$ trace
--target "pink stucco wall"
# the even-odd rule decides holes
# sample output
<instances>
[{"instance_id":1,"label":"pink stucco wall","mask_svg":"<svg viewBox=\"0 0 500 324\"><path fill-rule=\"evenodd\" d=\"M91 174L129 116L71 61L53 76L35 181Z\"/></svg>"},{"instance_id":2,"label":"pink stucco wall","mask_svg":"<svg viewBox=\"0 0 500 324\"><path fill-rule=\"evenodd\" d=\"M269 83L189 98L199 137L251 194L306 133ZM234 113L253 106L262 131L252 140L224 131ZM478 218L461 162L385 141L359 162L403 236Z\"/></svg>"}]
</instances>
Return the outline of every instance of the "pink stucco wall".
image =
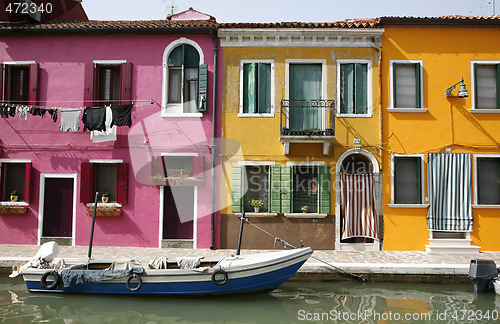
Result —
<instances>
[{"instance_id":1,"label":"pink stucco wall","mask_svg":"<svg viewBox=\"0 0 500 324\"><path fill-rule=\"evenodd\" d=\"M36 244L38 239L38 226L41 173L64 173L77 174L77 195L75 245L88 245L92 217L87 216L84 204L79 202L80 164L91 159L120 159L130 164L128 202L123 208L123 215L119 217L99 217L95 224L94 245L109 246L134 246L157 247L159 243L160 187L146 184L141 179L141 170L151 154L172 151L182 152L197 151L205 155L205 184L198 188L197 248L209 248L211 243L210 226L211 210L210 163L211 159L209 146L212 135L212 83L214 67L212 38L208 35L156 36L95 36L64 36L6 37L0 38L0 61L36 61L39 65L39 95L40 107L83 107L84 65L95 60L125 60L132 63L132 100L135 104L132 116L133 127L118 127L118 141L93 144L89 132L82 132L83 126L80 121L80 133L62 133L58 131L59 119L55 124L48 114L42 118L29 115L27 120L20 120L17 116L6 119L0 118L0 140L3 147L1 159L31 159L32 167L31 201L28 213L23 215L0 214L0 244ZM209 71L208 109L202 118L170 118L160 117L160 106L147 102L150 98L161 104L162 94L162 60L165 47L181 37L185 37L195 42L202 48ZM153 138L148 146L143 144L145 136ZM218 218L215 223L218 234ZM217 90L221 94L221 85ZM183 130L176 133L172 130Z\"/></svg>"}]
</instances>

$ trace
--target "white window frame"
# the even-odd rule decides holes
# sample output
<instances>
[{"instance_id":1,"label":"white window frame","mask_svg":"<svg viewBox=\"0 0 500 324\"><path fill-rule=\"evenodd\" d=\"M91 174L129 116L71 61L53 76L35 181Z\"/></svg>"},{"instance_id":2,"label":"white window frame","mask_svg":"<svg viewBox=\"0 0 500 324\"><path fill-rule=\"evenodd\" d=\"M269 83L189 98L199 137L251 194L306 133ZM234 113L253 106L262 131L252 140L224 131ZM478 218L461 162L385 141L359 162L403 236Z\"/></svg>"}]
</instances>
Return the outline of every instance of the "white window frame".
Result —
<instances>
[{"instance_id":1,"label":"white window frame","mask_svg":"<svg viewBox=\"0 0 500 324\"><path fill-rule=\"evenodd\" d=\"M473 190L474 202L472 207L476 208L493 209L499 209L500 205L495 205L491 204L485 205L487 204L479 204L478 185L478 173L477 162L479 158L495 158L500 160L500 154L474 154L473 157L473 186L474 186Z\"/></svg>"},{"instance_id":2,"label":"white window frame","mask_svg":"<svg viewBox=\"0 0 500 324\"><path fill-rule=\"evenodd\" d=\"M476 108L476 90L477 86L475 82L476 80L474 65L476 64L487 65L496 65L500 64L500 60L474 60L476 61L471 61L470 65L471 77L471 109L469 109L469 112L474 113L487 113L500 114L500 107L498 108L484 109L486 108Z\"/></svg>"},{"instance_id":3,"label":"white window frame","mask_svg":"<svg viewBox=\"0 0 500 324\"><path fill-rule=\"evenodd\" d=\"M200 58L199 66L205 63L204 54L202 49L199 44L192 40L185 37L182 37L170 43L165 49L163 54L162 73L162 89L161 112L161 117L203 117L203 113L182 113L184 112L169 113L168 110L169 108L182 107L184 103L168 103L168 80L169 76L168 71L168 59L171 52L177 47L184 44L192 46L198 51ZM182 90L181 95L182 97Z\"/></svg>"},{"instance_id":4,"label":"white window frame","mask_svg":"<svg viewBox=\"0 0 500 324\"><path fill-rule=\"evenodd\" d=\"M265 59L261 60L255 59L246 59L244 60L240 60L239 73L239 110L238 117L274 117L275 111L275 67L274 60L270 59ZM244 65L249 63L266 63L271 65L271 111L270 113L243 113L244 79Z\"/></svg>"},{"instance_id":5,"label":"white window frame","mask_svg":"<svg viewBox=\"0 0 500 324\"><path fill-rule=\"evenodd\" d=\"M24 207L29 206L29 202L22 201L22 202L16 201L18 202L4 201L6 202L0 201L0 206L22 206ZM32 163L31 159L0 159L0 164L9 163Z\"/></svg>"},{"instance_id":6,"label":"white window frame","mask_svg":"<svg viewBox=\"0 0 500 324\"><path fill-rule=\"evenodd\" d=\"M89 163L98 164L117 164L124 163L122 159L91 159L90 158ZM105 203L101 202L98 202L97 205L99 207L120 207L124 206L120 203L112 202ZM92 201L91 203L87 203L87 207L94 207L94 203Z\"/></svg>"},{"instance_id":7,"label":"white window frame","mask_svg":"<svg viewBox=\"0 0 500 324\"><path fill-rule=\"evenodd\" d=\"M391 168L390 172L391 178L391 202L388 207L395 208L426 208L430 205L423 202L426 201L425 192L425 187L426 183L425 182L425 154L403 154L391 153ZM422 202L418 204L397 204L395 201L395 162L394 164L395 158L416 158L421 158L420 182L421 180L421 192Z\"/></svg>"},{"instance_id":8,"label":"white window frame","mask_svg":"<svg viewBox=\"0 0 500 324\"><path fill-rule=\"evenodd\" d=\"M336 101L337 99L336 108L336 113L337 117L356 117L367 118L372 117L373 113L373 103L372 74L372 61L363 59L338 59L337 62L337 90ZM364 114L345 114L341 113L340 102L341 89L340 70L342 64L354 64L352 63L367 64L367 112Z\"/></svg>"},{"instance_id":9,"label":"white window frame","mask_svg":"<svg viewBox=\"0 0 500 324\"><path fill-rule=\"evenodd\" d=\"M255 167L264 166L268 166L268 167L276 165L275 161L249 161L246 160L242 161L238 161L237 164L239 166L251 166ZM248 217L257 217L261 218L268 217L275 217L279 214L277 213L273 213L269 212L265 213L258 212L260 213L245 212L245 216ZM242 214L242 213L234 213L234 215L239 216L243 215ZM268 186L268 195L270 195L270 189ZM270 198L269 196L268 199Z\"/></svg>"},{"instance_id":10,"label":"white window frame","mask_svg":"<svg viewBox=\"0 0 500 324\"><path fill-rule=\"evenodd\" d=\"M423 60L390 60L389 64L390 74L390 107L386 109L390 112L394 112L398 113L402 112L411 113L425 113L429 110L424 106L424 99L423 76ZM412 107L393 107L394 103L394 87L395 89L393 70L393 63L400 64L420 64L420 99L422 104L422 108Z\"/></svg>"}]
</instances>

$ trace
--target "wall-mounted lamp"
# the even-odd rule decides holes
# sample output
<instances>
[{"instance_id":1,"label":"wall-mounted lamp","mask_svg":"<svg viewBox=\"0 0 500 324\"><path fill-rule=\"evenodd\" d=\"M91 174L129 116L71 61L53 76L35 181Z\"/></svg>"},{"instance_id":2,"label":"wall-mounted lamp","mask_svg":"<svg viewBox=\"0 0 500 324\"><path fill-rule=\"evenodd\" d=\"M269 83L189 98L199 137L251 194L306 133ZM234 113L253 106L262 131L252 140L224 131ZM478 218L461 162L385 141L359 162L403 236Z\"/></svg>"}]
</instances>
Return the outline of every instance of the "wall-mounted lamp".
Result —
<instances>
[{"instance_id":1,"label":"wall-mounted lamp","mask_svg":"<svg viewBox=\"0 0 500 324\"><path fill-rule=\"evenodd\" d=\"M451 94L451 93L459 83L461 83L460 86L458 94L459 99L460 98L465 98L469 96L468 92L467 91L464 81L463 77L461 80L450 87L446 89L446 97L448 98Z\"/></svg>"}]
</instances>

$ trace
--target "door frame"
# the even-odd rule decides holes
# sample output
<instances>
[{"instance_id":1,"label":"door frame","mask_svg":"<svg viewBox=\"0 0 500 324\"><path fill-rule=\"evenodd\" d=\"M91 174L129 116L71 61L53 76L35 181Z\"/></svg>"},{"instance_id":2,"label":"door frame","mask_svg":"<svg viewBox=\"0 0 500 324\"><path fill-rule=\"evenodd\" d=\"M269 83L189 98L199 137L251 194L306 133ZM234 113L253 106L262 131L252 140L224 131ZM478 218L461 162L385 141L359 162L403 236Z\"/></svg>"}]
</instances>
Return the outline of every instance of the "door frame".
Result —
<instances>
[{"instance_id":1,"label":"door frame","mask_svg":"<svg viewBox=\"0 0 500 324\"><path fill-rule=\"evenodd\" d=\"M379 163L373 154L366 150L359 148L354 148L343 153L339 158L336 164L335 177L335 250L339 251L343 250L352 251L381 251L381 239L374 239L374 243L341 243L341 230L340 226L341 222L340 188L340 173L343 161L352 155L361 155L367 158L372 163L373 169L372 173L374 177L375 203L378 217L377 221L380 225L381 210L382 212L381 203L381 180ZM379 233L383 233L382 228Z\"/></svg>"},{"instance_id":2,"label":"door frame","mask_svg":"<svg viewBox=\"0 0 500 324\"><path fill-rule=\"evenodd\" d=\"M75 246L76 215L77 197L77 173L40 173L40 184L39 207L39 214L38 231L37 244L40 245L43 232L44 206L45 184L45 180L48 178L60 178L73 179L73 200L72 223L72 228L71 245Z\"/></svg>"},{"instance_id":3,"label":"door frame","mask_svg":"<svg viewBox=\"0 0 500 324\"><path fill-rule=\"evenodd\" d=\"M164 204L165 186L160 186L160 190L159 219L159 227L158 248L162 248L163 233L164 215ZM193 195L194 195L193 199L194 203L193 210L193 249L197 249L197 233L198 199L198 187L193 185Z\"/></svg>"}]
</instances>

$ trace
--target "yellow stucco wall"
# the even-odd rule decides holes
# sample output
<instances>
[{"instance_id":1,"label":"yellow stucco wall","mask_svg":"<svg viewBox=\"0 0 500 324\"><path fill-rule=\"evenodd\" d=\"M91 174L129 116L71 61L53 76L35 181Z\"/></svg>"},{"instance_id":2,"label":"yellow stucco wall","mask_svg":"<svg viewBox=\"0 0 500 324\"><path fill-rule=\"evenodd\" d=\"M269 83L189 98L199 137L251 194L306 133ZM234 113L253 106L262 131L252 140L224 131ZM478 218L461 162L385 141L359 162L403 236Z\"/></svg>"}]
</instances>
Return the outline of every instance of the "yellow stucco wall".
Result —
<instances>
[{"instance_id":1,"label":"yellow stucco wall","mask_svg":"<svg viewBox=\"0 0 500 324\"><path fill-rule=\"evenodd\" d=\"M374 47L362 48L302 47L223 47L223 109L222 122L223 136L226 140L239 142L242 150L234 156L226 150L227 155L223 157L223 174L221 186L221 196L222 214L231 214L231 166L238 160L255 160L276 161L276 165L285 165L287 161L324 161L332 167L332 202L331 213L335 214L335 163L341 154L348 150L353 148L355 137L361 139L361 146L372 153L380 161L380 144L381 132L378 84L379 86L378 49ZM337 87L337 59L361 59L370 60L372 65L372 93L373 115L367 118L335 118L335 125L336 140L331 144L329 155L322 155L322 144L305 144L291 143L289 155L283 155L283 145L280 141L280 101L285 98L285 89L286 85L285 72L287 59L313 59L326 61L326 99L336 101ZM274 88L275 96L273 117L238 117L240 85L240 61L250 59L274 59L274 73L275 81Z\"/></svg>"},{"instance_id":2,"label":"yellow stucco wall","mask_svg":"<svg viewBox=\"0 0 500 324\"><path fill-rule=\"evenodd\" d=\"M445 90L463 77L470 95L472 90L471 60L500 60L500 31L496 28L399 28L384 26L382 67L383 137L383 162L384 168L383 185L385 233L384 238L385 250L424 250L429 237L426 220L427 208L390 208L391 190L390 153L410 154L436 152L445 152L449 147L453 153L466 152L473 154L500 154L500 114L485 114L471 113L471 96L464 98L457 98L458 85L450 98L445 98ZM423 60L423 89L424 97L423 106L429 110L425 113L395 113L386 111L390 106L390 60ZM500 209L473 208L474 224L471 236L472 244L480 246L482 251L500 250L498 231L500 227ZM427 186L427 176L423 185Z\"/></svg>"}]
</instances>

